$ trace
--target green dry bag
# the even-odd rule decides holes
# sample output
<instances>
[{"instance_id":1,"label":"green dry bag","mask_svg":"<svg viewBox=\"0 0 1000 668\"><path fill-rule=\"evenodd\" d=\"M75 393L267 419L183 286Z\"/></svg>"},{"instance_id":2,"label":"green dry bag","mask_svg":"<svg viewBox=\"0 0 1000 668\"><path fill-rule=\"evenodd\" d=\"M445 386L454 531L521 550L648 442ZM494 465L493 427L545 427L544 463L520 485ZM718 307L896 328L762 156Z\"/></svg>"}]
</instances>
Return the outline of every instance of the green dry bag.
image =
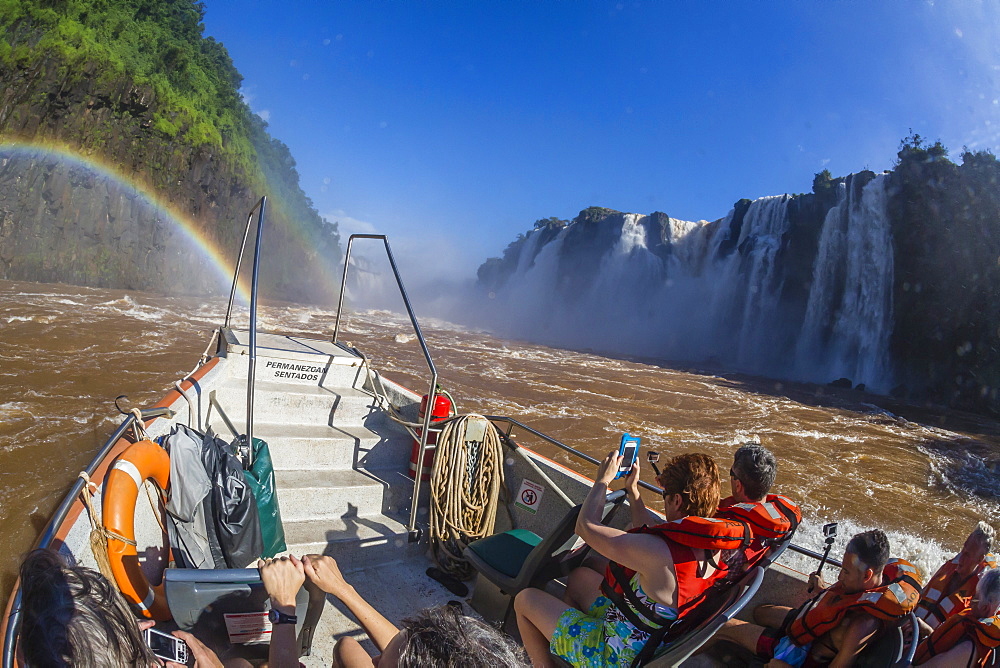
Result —
<instances>
[{"instance_id":1,"label":"green dry bag","mask_svg":"<svg viewBox=\"0 0 1000 668\"><path fill-rule=\"evenodd\" d=\"M261 439L253 438L253 463L251 468L245 471L246 480L254 495L258 509L263 545L262 557L268 558L286 550L286 544L277 495L274 471L267 443ZM242 440L245 444L245 435Z\"/></svg>"}]
</instances>

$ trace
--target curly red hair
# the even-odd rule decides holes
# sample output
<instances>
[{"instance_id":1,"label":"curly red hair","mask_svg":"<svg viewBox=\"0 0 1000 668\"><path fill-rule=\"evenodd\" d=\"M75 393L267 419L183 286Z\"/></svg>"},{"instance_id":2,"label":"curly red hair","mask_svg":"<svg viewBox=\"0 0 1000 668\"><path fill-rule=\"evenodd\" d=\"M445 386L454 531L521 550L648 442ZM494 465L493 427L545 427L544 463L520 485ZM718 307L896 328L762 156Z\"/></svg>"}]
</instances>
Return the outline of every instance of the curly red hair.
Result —
<instances>
[{"instance_id":1,"label":"curly red hair","mask_svg":"<svg viewBox=\"0 0 1000 668\"><path fill-rule=\"evenodd\" d=\"M681 511L687 515L706 517L714 516L720 500L720 486L718 466L712 457L703 453L689 453L673 457L666 462L658 480L666 495L680 494L682 498Z\"/></svg>"}]
</instances>

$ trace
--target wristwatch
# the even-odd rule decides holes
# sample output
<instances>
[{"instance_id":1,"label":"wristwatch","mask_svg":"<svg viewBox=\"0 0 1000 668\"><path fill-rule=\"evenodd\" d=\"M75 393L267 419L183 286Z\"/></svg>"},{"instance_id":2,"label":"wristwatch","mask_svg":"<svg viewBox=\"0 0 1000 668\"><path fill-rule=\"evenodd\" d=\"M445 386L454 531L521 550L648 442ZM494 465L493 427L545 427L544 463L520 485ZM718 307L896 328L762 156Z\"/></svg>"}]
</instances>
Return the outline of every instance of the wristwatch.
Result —
<instances>
[{"instance_id":1,"label":"wristwatch","mask_svg":"<svg viewBox=\"0 0 1000 668\"><path fill-rule=\"evenodd\" d=\"M273 625L288 624L297 624L297 615L288 615L272 607L268 613L268 619Z\"/></svg>"}]
</instances>

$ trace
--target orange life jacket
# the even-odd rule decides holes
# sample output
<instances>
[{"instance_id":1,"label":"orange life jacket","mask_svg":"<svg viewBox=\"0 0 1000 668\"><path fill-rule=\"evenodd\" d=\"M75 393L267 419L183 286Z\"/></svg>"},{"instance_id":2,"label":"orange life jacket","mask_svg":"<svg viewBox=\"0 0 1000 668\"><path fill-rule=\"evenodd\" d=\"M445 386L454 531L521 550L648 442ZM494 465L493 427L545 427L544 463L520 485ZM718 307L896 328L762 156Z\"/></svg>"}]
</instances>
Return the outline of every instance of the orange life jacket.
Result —
<instances>
[{"instance_id":1,"label":"orange life jacket","mask_svg":"<svg viewBox=\"0 0 1000 668\"><path fill-rule=\"evenodd\" d=\"M976 618L969 608L951 616L937 627L931 635L919 644L913 662L920 664L939 654L946 652L965 640L971 640L975 646L977 662L973 665L986 666L991 664L993 650L1000 645L1000 616Z\"/></svg>"},{"instance_id":2,"label":"orange life jacket","mask_svg":"<svg viewBox=\"0 0 1000 668\"><path fill-rule=\"evenodd\" d=\"M889 582L879 587L855 593L846 593L840 581L804 604L798 611L796 616L789 626L786 634L792 642L799 646L805 646L838 626L848 612L863 612L881 620L897 619L906 615L915 608L919 599L921 586L918 570L909 562L899 559L891 559L883 571L883 578Z\"/></svg>"},{"instance_id":3,"label":"orange life jacket","mask_svg":"<svg viewBox=\"0 0 1000 668\"><path fill-rule=\"evenodd\" d=\"M997 566L996 556L988 553L980 565L968 578L957 582L957 586L953 581L958 567L958 556L946 563L934 574L921 594L921 599L915 614L926 621L931 627L936 627L950 617L967 608L982 574L986 570Z\"/></svg>"},{"instance_id":4,"label":"orange life jacket","mask_svg":"<svg viewBox=\"0 0 1000 668\"><path fill-rule=\"evenodd\" d=\"M772 494L766 496L764 500L759 502L736 503L731 496L720 502L716 517L740 520L748 524L755 539L760 538L775 538L782 539L795 530L801 520L801 513L798 506L787 497Z\"/></svg>"},{"instance_id":5,"label":"orange life jacket","mask_svg":"<svg viewBox=\"0 0 1000 668\"><path fill-rule=\"evenodd\" d=\"M742 570L752 567L768 550L771 546L791 536L801 521L801 512L797 505L789 499L781 495L767 495L763 501L759 502L736 503L732 496L720 501L717 517L745 522L750 528L753 538L751 542L743 551Z\"/></svg>"},{"instance_id":6,"label":"orange life jacket","mask_svg":"<svg viewBox=\"0 0 1000 668\"><path fill-rule=\"evenodd\" d=\"M743 523L724 519L691 516L652 527L645 526L630 530L629 533L641 533L654 535L664 540L672 555L676 578L678 619L698 601L703 593L726 574L725 570L717 568L713 574L706 575L707 563L696 559L692 547L713 551L740 548L750 540L750 529ZM602 592L637 628L649 632L672 621L664 618L648 605L641 602L631 583L636 571L612 561L608 565L601 587Z\"/></svg>"}]
</instances>

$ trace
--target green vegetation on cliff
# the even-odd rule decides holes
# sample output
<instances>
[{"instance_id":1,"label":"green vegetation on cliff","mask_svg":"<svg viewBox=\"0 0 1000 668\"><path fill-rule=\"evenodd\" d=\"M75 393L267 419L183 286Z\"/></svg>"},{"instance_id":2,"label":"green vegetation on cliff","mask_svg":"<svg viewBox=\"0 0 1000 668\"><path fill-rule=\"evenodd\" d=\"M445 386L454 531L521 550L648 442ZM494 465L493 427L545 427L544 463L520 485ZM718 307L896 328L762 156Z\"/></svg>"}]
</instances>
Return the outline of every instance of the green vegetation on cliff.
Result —
<instances>
[{"instance_id":1,"label":"green vegetation on cliff","mask_svg":"<svg viewBox=\"0 0 1000 668\"><path fill-rule=\"evenodd\" d=\"M324 222L303 190L288 146L268 134L266 123L251 111L238 92L242 79L223 44L203 35L203 3L187 0L0 0L0 138L67 145L85 156L98 157L130 181L144 183L158 195L197 222L203 235L227 254L236 252L247 210L262 193L272 197L268 244L272 269L267 278L274 295L300 299L327 299L330 295L302 293L303 274L327 271L341 260L337 226ZM47 187L38 192L6 197L7 217L22 227L0 236L0 275L29 280L71 280L106 286L160 288L183 286L197 290L184 270L139 284L121 280L114 265L97 261L101 246L116 241L86 229L79 230L75 242L61 241L68 256L80 258L86 272L67 267L63 274L38 273L20 259L27 251L13 246L29 237L44 237L48 222L33 213L67 208L69 196L62 188ZM159 232L151 228L130 232L140 238L134 250L142 261L165 251ZM82 208L100 215L92 206Z\"/></svg>"},{"instance_id":2,"label":"green vegetation on cliff","mask_svg":"<svg viewBox=\"0 0 1000 668\"><path fill-rule=\"evenodd\" d=\"M179 137L191 145L207 145L222 152L251 174L256 163L249 116L238 92L242 79L224 46L211 38L202 38L203 3L186 0L50 0L39 2L24 0L0 0L0 62L4 67L29 68L45 59L57 59L60 76L67 82L93 73L99 84L112 85L124 76L137 86L150 88L157 104L151 119L153 129L170 137Z\"/></svg>"}]
</instances>

